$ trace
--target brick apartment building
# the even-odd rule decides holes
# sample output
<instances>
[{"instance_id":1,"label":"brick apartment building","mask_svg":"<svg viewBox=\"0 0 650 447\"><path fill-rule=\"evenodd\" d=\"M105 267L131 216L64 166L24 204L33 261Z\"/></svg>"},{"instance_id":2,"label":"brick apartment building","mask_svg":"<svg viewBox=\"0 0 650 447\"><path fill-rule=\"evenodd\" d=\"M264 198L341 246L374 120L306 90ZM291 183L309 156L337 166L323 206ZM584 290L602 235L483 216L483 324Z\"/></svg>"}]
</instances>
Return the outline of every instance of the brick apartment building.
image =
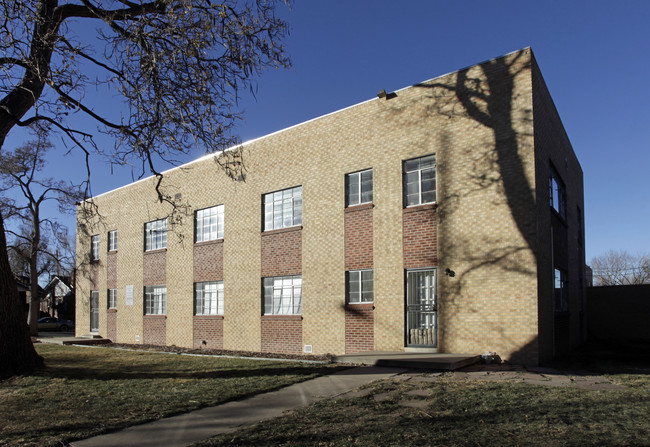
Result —
<instances>
[{"instance_id":1,"label":"brick apartment building","mask_svg":"<svg viewBox=\"0 0 650 447\"><path fill-rule=\"evenodd\" d=\"M583 174L530 48L525 49L391 93L381 92L376 98L251 141L218 157L221 164L242 158L246 170L233 180L210 155L164 173L165 192L184 206L170 218L171 206L157 202L152 177L92 198L95 215L78 208L76 335L94 332L117 342L291 353L344 353L425 349L454 353L495 352L504 360L534 365L579 344L584 333L584 299Z\"/></svg>"}]
</instances>

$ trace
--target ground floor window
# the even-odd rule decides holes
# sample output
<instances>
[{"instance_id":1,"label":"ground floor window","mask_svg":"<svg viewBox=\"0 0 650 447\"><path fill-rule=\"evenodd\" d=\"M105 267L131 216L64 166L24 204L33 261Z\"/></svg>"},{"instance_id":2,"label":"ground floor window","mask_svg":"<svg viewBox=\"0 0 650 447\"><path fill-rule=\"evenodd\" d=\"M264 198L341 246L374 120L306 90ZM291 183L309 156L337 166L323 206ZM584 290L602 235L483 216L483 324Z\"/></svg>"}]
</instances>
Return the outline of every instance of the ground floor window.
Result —
<instances>
[{"instance_id":1,"label":"ground floor window","mask_svg":"<svg viewBox=\"0 0 650 447\"><path fill-rule=\"evenodd\" d=\"M117 289L115 288L110 288L112 289L108 289L108 308L111 309L115 309L117 306Z\"/></svg>"},{"instance_id":2,"label":"ground floor window","mask_svg":"<svg viewBox=\"0 0 650 447\"><path fill-rule=\"evenodd\" d=\"M166 315L166 285L158 285L156 286L145 286L145 315Z\"/></svg>"},{"instance_id":3,"label":"ground floor window","mask_svg":"<svg viewBox=\"0 0 650 447\"><path fill-rule=\"evenodd\" d=\"M195 283L195 315L223 315L223 281L212 281L210 282L201 282Z\"/></svg>"},{"instance_id":4,"label":"ground floor window","mask_svg":"<svg viewBox=\"0 0 650 447\"><path fill-rule=\"evenodd\" d=\"M302 311L302 279L300 275L294 276L268 277L263 279L264 311L264 315L299 315Z\"/></svg>"},{"instance_id":5,"label":"ground floor window","mask_svg":"<svg viewBox=\"0 0 650 447\"><path fill-rule=\"evenodd\" d=\"M346 272L346 281L347 303L350 304L374 302L374 287L373 270L355 270Z\"/></svg>"},{"instance_id":6,"label":"ground floor window","mask_svg":"<svg viewBox=\"0 0 650 447\"><path fill-rule=\"evenodd\" d=\"M555 312L561 313L562 312L568 312L568 301L567 278L567 274L563 270L555 268L554 271L554 306Z\"/></svg>"}]
</instances>

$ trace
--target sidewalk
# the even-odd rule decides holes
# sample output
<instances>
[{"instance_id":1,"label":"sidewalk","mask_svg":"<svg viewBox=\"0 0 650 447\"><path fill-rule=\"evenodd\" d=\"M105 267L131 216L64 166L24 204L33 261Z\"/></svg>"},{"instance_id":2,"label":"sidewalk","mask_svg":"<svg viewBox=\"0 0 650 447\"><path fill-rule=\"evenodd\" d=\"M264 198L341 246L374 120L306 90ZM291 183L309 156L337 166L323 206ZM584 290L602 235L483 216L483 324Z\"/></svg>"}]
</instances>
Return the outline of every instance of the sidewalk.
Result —
<instances>
[{"instance_id":1,"label":"sidewalk","mask_svg":"<svg viewBox=\"0 0 650 447\"><path fill-rule=\"evenodd\" d=\"M162 445L168 447L185 446L219 434L234 431L242 426L254 424L258 422L280 416L286 412L308 405L316 401L341 395L371 382L383 379L405 372L405 369L375 367L356 367L330 375L319 377L272 392L262 394L240 401L233 401L219 406L206 408L188 413L128 428L112 433L74 442L69 445L77 447L142 446L158 447Z\"/></svg>"}]
</instances>

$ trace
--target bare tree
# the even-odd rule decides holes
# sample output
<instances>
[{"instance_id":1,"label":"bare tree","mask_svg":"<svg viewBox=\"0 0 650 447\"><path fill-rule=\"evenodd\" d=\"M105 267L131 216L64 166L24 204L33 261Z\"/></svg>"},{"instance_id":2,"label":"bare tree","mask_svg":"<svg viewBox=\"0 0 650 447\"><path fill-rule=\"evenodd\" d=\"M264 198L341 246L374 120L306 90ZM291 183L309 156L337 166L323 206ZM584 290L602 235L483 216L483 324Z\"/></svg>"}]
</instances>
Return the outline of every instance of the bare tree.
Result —
<instances>
[{"instance_id":1,"label":"bare tree","mask_svg":"<svg viewBox=\"0 0 650 447\"><path fill-rule=\"evenodd\" d=\"M625 251L617 251L612 250L602 255L592 258L591 265L593 272L595 284L599 286L621 285L644 284L650 284L650 254L641 254L633 255Z\"/></svg>"},{"instance_id":2,"label":"bare tree","mask_svg":"<svg viewBox=\"0 0 650 447\"><path fill-rule=\"evenodd\" d=\"M80 187L48 177L41 177L41 173L46 167L46 153L53 147L46 137L47 129L38 129L36 133L37 139L19 147L15 151L0 154L0 193L6 193L11 190L20 191L21 198L5 203L3 213L10 220L18 220L20 225L17 231L9 229L4 230L13 238L8 248L16 258L21 258L28 268L30 280L31 301L29 308L28 323L32 337L38 334L37 321L40 313L39 276L56 263L57 256L48 243L51 238L55 242L63 232L60 224L54 220L43 216L42 207L47 201L56 201L60 212L73 212L75 203L83 197Z\"/></svg>"},{"instance_id":3,"label":"bare tree","mask_svg":"<svg viewBox=\"0 0 650 447\"><path fill-rule=\"evenodd\" d=\"M73 146L85 152L88 167L88 156L94 151L104 154L114 163L124 164L136 161L141 167L141 175L149 171L158 177L157 193L161 201L171 201L161 190L162 175L156 170L156 162L162 160L173 162L195 148L214 153L239 141L229 133L241 115L236 109L238 94L242 88L252 88L253 78L264 68L288 67L290 62L281 43L287 32L287 25L275 15L276 5L282 0L226 0L216 3L209 0L0 0L0 149L8 133L16 126L22 127L37 123L48 123L63 134ZM35 364L34 355L19 346L25 339L16 325L10 332L4 320L18 313L0 313L0 375L12 375L21 363ZM91 132L74 126L69 118L78 114L89 117L97 122L101 131L114 137L115 145L111 151L95 144ZM122 100L124 107L117 112L89 102L86 95L92 86ZM0 293L2 304L10 306L15 294ZM3 243L0 249L0 259L8 266L6 247ZM16 288L9 277L0 292ZM94 28L96 32L82 41L78 36Z\"/></svg>"}]
</instances>

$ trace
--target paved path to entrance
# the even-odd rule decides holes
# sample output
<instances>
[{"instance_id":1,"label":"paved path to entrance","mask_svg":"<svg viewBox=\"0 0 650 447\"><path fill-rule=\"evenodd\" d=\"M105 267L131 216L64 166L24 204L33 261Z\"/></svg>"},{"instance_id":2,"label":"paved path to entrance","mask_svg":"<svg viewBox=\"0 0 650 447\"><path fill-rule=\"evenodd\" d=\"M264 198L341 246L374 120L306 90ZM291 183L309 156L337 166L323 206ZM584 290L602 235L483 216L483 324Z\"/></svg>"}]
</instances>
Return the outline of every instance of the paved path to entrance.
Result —
<instances>
[{"instance_id":1,"label":"paved path to entrance","mask_svg":"<svg viewBox=\"0 0 650 447\"><path fill-rule=\"evenodd\" d=\"M280 416L285 412L308 405L316 401L341 395L373 381L387 378L405 372L405 369L374 367L356 367L296 384L276 391L262 394L243 400L230 402L219 406L206 408L181 415L163 419L149 423L131 427L120 431L70 443L76 447L97 447L120 446L158 447L163 445L167 447L185 446L216 435L234 431L240 427Z\"/></svg>"}]
</instances>

